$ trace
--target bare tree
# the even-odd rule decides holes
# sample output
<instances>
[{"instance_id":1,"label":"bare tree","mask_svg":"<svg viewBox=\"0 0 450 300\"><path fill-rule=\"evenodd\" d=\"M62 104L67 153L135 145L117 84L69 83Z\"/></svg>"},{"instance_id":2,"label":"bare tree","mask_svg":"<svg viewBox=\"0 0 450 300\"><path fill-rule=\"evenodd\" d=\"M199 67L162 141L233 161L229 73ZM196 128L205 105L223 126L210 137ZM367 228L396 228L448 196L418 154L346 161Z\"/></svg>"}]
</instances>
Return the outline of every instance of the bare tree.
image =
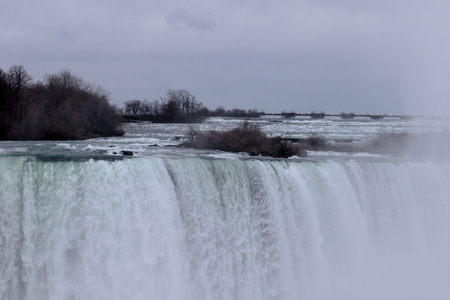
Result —
<instances>
[{"instance_id":1,"label":"bare tree","mask_svg":"<svg viewBox=\"0 0 450 300\"><path fill-rule=\"evenodd\" d=\"M203 107L202 103L197 101L195 96L190 93L189 91L181 89L182 90L177 90L169 89L167 92L167 103L171 103L171 107L172 107L170 111L173 113L175 105L177 109L177 118L173 121L190 122L195 122L198 118L199 111Z\"/></svg>"},{"instance_id":2,"label":"bare tree","mask_svg":"<svg viewBox=\"0 0 450 300\"><path fill-rule=\"evenodd\" d=\"M142 103L141 101L141 110L142 114L149 115L155 114L155 103L149 102L149 101L145 99Z\"/></svg>"},{"instance_id":3,"label":"bare tree","mask_svg":"<svg viewBox=\"0 0 450 300\"><path fill-rule=\"evenodd\" d=\"M67 97L83 88L88 88L81 78L79 78L66 69L65 69L56 74L46 74L44 81L48 89L52 96L58 103L62 103Z\"/></svg>"},{"instance_id":4,"label":"bare tree","mask_svg":"<svg viewBox=\"0 0 450 300\"><path fill-rule=\"evenodd\" d=\"M216 116L225 116L226 112L225 108L222 106L218 106L220 107L217 107L213 113Z\"/></svg>"},{"instance_id":5,"label":"bare tree","mask_svg":"<svg viewBox=\"0 0 450 300\"><path fill-rule=\"evenodd\" d=\"M31 85L33 80L31 76L30 76L22 65L14 65L9 68L9 70L7 76L8 83L10 84L14 91L16 93L20 92L27 88Z\"/></svg>"},{"instance_id":6,"label":"bare tree","mask_svg":"<svg viewBox=\"0 0 450 300\"><path fill-rule=\"evenodd\" d=\"M7 115L4 119L3 124L8 124L7 127L12 128L16 124L21 121L25 114L27 107L27 91L32 85L32 78L26 71L22 65L14 65L9 68L7 73L2 72L3 83L2 102L3 102L1 110Z\"/></svg>"},{"instance_id":7,"label":"bare tree","mask_svg":"<svg viewBox=\"0 0 450 300\"><path fill-rule=\"evenodd\" d=\"M139 100L129 100L124 103L125 105L125 113L135 115L143 113L142 112L142 102Z\"/></svg>"}]
</instances>

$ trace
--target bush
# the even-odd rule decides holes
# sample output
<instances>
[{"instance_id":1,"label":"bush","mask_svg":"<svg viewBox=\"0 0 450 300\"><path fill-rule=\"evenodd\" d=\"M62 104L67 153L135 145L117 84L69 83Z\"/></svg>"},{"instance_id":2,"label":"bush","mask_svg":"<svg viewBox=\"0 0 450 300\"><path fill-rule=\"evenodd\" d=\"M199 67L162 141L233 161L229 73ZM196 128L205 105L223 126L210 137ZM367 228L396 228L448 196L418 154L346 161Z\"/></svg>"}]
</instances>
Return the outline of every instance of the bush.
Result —
<instances>
[{"instance_id":1,"label":"bush","mask_svg":"<svg viewBox=\"0 0 450 300\"><path fill-rule=\"evenodd\" d=\"M218 150L232 152L245 152L253 156L261 155L266 156L287 158L295 155L300 156L306 156L306 152L301 149L299 145L288 141L284 141L279 137L267 137L256 124L252 124L246 121L242 125L237 128L225 132L211 131L204 133L191 127L187 137L187 142L183 146L199 149L205 149Z\"/></svg>"}]
</instances>

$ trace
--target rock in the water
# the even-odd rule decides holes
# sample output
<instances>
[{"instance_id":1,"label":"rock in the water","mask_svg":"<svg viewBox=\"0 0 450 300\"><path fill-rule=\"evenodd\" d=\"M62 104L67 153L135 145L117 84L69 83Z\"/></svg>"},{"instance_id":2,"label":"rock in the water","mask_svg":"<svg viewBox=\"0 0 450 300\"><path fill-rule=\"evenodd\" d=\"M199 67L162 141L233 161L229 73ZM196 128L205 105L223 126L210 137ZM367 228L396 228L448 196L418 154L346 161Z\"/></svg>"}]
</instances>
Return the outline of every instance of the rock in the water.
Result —
<instances>
[{"instance_id":1,"label":"rock in the water","mask_svg":"<svg viewBox=\"0 0 450 300\"><path fill-rule=\"evenodd\" d=\"M135 154L131 151L125 150L120 151L121 154L125 156L132 156Z\"/></svg>"}]
</instances>

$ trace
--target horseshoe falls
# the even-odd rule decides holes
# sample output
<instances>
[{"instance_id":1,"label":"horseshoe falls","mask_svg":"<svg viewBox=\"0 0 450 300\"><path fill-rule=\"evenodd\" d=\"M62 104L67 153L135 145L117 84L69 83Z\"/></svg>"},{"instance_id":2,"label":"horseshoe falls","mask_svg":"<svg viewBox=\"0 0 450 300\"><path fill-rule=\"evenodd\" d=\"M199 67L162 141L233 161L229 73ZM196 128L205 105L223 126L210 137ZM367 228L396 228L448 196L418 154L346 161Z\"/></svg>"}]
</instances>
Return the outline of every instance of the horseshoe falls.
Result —
<instances>
[{"instance_id":1,"label":"horseshoe falls","mask_svg":"<svg viewBox=\"0 0 450 300\"><path fill-rule=\"evenodd\" d=\"M450 165L449 161L369 159L338 159L280 160L231 157L187 156L173 157L162 155L117 160L91 159L44 159L31 155L2 155L0 159L0 299L312 299L450 299Z\"/></svg>"}]
</instances>

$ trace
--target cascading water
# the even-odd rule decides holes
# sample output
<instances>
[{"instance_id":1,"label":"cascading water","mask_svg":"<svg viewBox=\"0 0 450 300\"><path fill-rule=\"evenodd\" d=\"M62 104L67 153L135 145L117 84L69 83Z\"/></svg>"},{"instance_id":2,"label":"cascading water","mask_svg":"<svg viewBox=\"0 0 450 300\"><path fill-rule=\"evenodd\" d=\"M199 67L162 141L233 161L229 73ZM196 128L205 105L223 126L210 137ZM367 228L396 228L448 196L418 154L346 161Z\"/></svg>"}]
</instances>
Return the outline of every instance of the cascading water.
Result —
<instances>
[{"instance_id":1,"label":"cascading water","mask_svg":"<svg viewBox=\"0 0 450 300\"><path fill-rule=\"evenodd\" d=\"M202 158L138 158L121 160L47 161L29 157L5 157L0 158L0 299L450 299L450 255L450 164L430 162L396 162L344 160L340 161L292 161Z\"/></svg>"}]
</instances>

